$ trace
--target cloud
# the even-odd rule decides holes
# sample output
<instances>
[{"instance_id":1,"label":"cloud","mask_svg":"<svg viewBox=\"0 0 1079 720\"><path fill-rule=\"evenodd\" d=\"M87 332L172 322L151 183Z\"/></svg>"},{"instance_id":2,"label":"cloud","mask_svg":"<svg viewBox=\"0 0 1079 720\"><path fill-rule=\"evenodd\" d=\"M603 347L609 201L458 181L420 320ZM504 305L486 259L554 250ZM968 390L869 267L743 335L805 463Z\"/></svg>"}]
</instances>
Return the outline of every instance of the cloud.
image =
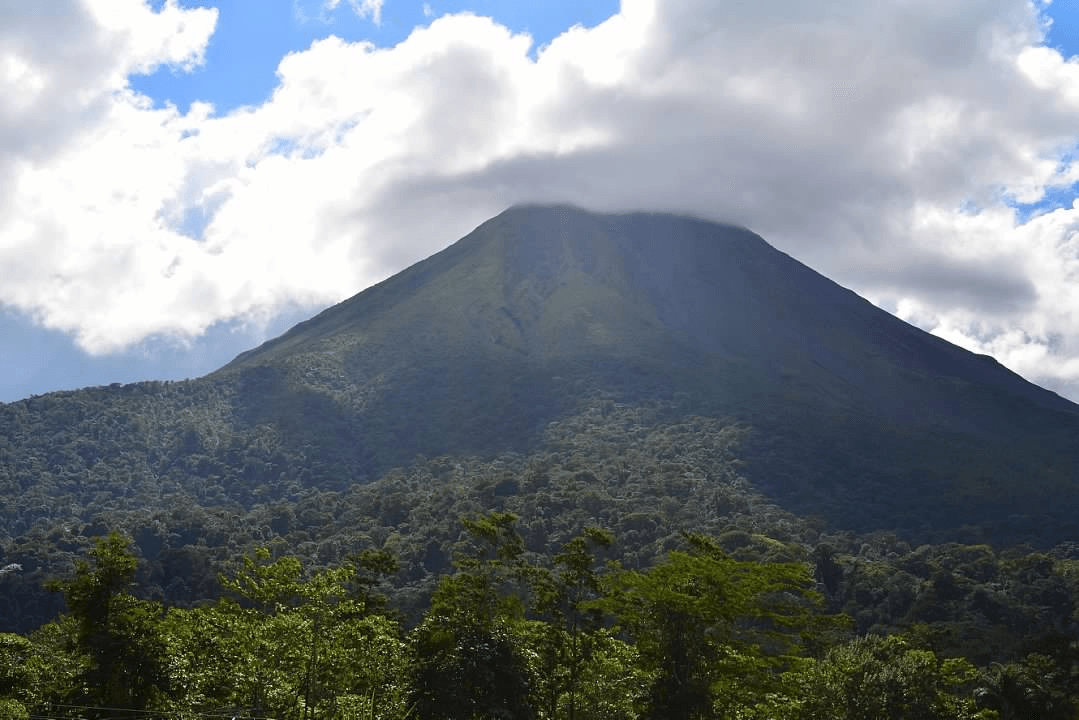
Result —
<instances>
[{"instance_id":1,"label":"cloud","mask_svg":"<svg viewBox=\"0 0 1079 720\"><path fill-rule=\"evenodd\" d=\"M65 149L88 139L84 133L105 121L115 93L123 90L131 73L147 73L164 63L188 69L202 62L205 45L216 21L216 10L182 10L170 1L156 14L139 2L119 0L105 4L89 5L71 2L61 14L42 3L7 3L0 7L0 114L0 198L11 198L15 178L25 169L47 169Z\"/></svg>"},{"instance_id":2,"label":"cloud","mask_svg":"<svg viewBox=\"0 0 1079 720\"><path fill-rule=\"evenodd\" d=\"M746 224L781 248L928 330L997 358L1028 376L1079 398L1079 207L1066 207L1022 221L1014 207L1079 181L1079 165L1069 161L1079 143L1079 63L1043 46L1045 20L1028 0L883 3L825 0L764 4L676 0L623 0L620 12L595 28L575 27L534 52L531 39L474 14L444 15L389 49L329 37L280 60L278 87L266 103L220 115L198 102L185 114L154 105L128 88L125 77L165 63L182 69L200 63L216 16L170 3L157 14L138 2L100 1L56 22L25 2L0 13L0 147L0 196L9 202L0 219L0 303L30 312L44 325L72 333L89 352L112 352L152 335L197 336L218 321L275 313L281 306L335 302L436 251L513 202L570 201L598 209L670 209ZM356 1L353 10L379 22L381 3Z\"/></svg>"},{"instance_id":3,"label":"cloud","mask_svg":"<svg viewBox=\"0 0 1079 720\"><path fill-rule=\"evenodd\" d=\"M349 5L355 14L362 18L369 18L378 26L381 22L381 11L384 0L347 0ZM325 0L324 8L331 12L336 9L341 4L341 0Z\"/></svg>"}]
</instances>

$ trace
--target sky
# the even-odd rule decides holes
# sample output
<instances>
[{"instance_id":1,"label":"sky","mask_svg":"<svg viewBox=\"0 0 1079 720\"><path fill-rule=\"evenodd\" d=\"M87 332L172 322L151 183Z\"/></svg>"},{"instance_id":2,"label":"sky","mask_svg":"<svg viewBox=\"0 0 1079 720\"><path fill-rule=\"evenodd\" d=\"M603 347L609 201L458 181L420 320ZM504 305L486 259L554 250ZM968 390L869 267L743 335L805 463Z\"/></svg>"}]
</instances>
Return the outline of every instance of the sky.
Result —
<instances>
[{"instance_id":1,"label":"sky","mask_svg":"<svg viewBox=\"0 0 1079 720\"><path fill-rule=\"evenodd\" d=\"M785 252L915 325L976 352L986 353L1033 381L1079 402L1079 2L1075 0L898 0L881 4L858 0L446 0L0 0L0 402L88 385L201 376L301 320L449 245L511 204L567 201L600 211L672 210L745 225Z\"/></svg>"}]
</instances>

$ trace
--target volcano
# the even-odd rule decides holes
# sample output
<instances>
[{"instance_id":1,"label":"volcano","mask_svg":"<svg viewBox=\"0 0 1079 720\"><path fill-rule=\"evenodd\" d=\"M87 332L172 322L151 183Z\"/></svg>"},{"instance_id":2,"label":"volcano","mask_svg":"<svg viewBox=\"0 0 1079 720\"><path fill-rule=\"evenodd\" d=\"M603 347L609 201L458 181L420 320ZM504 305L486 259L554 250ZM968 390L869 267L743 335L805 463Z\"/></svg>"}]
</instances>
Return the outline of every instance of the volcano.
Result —
<instances>
[{"instance_id":1,"label":"volcano","mask_svg":"<svg viewBox=\"0 0 1079 720\"><path fill-rule=\"evenodd\" d=\"M528 448L543 427L590 394L605 394L624 404L661 400L683 412L735 418L756 428L747 455L747 470L754 482L790 507L863 529L907 524L915 518L936 525L1041 523L1047 511L1061 501L1070 506L1075 493L1079 406L1024 380L987 356L974 354L913 327L801 264L744 228L664 214L601 215L570 207L513 207L443 251L241 356L213 376L244 388L241 405L252 410L252 421L278 423L304 394L350 431L360 461L382 469L415 456Z\"/></svg>"},{"instance_id":2,"label":"volcano","mask_svg":"<svg viewBox=\"0 0 1079 720\"><path fill-rule=\"evenodd\" d=\"M544 429L588 403L659 408L670 419L692 416L726 418L749 429L740 453L746 478L781 506L838 528L897 531L915 536L959 537L975 528L979 537L1056 543L1079 533L1079 406L1018 376L987 356L973 354L899 320L774 248L746 228L659 213L599 214L564 205L510 208L446 249L289 330L204 378L178 383L148 383L50 394L0 406L0 483L11 506L2 531L11 538L43 522L132 507L150 498L175 497L203 505L247 508L312 490L343 491L420 457L479 456L528 451L541 443Z\"/></svg>"}]
</instances>

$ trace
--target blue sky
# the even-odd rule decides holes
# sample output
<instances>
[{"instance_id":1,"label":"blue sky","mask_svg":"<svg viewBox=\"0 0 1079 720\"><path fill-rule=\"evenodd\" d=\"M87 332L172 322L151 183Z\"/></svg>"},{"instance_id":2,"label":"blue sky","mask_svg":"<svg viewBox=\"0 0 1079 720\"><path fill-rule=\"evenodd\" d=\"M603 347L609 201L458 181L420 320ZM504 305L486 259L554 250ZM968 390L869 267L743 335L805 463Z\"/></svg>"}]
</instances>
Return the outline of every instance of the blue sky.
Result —
<instances>
[{"instance_id":1,"label":"blue sky","mask_svg":"<svg viewBox=\"0 0 1079 720\"><path fill-rule=\"evenodd\" d=\"M1058 49L1068 57L1079 55L1079 4L1065 0L1057 0L1048 8L1048 15L1054 20L1046 43L1050 46Z\"/></svg>"},{"instance_id":2,"label":"blue sky","mask_svg":"<svg viewBox=\"0 0 1079 720\"><path fill-rule=\"evenodd\" d=\"M1079 4L1060 0L1041 8L1054 24L1042 43L1028 44L1039 24L1025 0L928 2L920 13L844 0L806 0L764 5L696 0L477 0L473 2L381 0L80 0L63 19L19 4L0 33L0 402L87 385L200 376L311 314L442 248L513 202L568 200L599 209L673 209L745 224L785 251L927 330L998 360L1036 381L1079 399L1079 210L1073 208L1079 181L1079 60ZM1026 38L1002 62L984 38ZM511 34L528 32L533 41L526 49Z\"/></svg>"}]
</instances>

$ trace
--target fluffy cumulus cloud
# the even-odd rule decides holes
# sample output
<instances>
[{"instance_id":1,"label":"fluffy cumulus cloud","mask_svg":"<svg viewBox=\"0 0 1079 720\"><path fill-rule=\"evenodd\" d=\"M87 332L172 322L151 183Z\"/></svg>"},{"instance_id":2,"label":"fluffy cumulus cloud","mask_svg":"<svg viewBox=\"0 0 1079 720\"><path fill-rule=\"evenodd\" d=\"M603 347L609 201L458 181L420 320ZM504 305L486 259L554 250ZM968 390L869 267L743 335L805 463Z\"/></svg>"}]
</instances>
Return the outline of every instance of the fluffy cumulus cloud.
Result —
<instances>
[{"instance_id":1,"label":"fluffy cumulus cloud","mask_svg":"<svg viewBox=\"0 0 1079 720\"><path fill-rule=\"evenodd\" d=\"M439 249L511 203L568 201L599 209L669 209L743 223L778 246L909 320L954 342L991 354L1024 375L1079 398L1079 205L1028 216L1015 208L1079 181L1079 62L1044 46L1044 7L1029 0L877 3L849 0L755 3L706 0L623 0L620 12L595 28L574 27L542 48L486 18L467 14L437 17L392 48L328 37L280 61L278 88L265 103L223 114L196 102L187 113L156 106L128 88L128 76L161 66L197 67L214 28L215 12L167 4L157 12L134 0L84 0L80 10L57 19L33 3L9 4L0 17L0 303L30 313L45 325L73 333L89 352L110 352L157 333L194 337L219 320L271 315L284 305L334 302ZM354 11L378 21L381 1L350 0Z\"/></svg>"}]
</instances>

